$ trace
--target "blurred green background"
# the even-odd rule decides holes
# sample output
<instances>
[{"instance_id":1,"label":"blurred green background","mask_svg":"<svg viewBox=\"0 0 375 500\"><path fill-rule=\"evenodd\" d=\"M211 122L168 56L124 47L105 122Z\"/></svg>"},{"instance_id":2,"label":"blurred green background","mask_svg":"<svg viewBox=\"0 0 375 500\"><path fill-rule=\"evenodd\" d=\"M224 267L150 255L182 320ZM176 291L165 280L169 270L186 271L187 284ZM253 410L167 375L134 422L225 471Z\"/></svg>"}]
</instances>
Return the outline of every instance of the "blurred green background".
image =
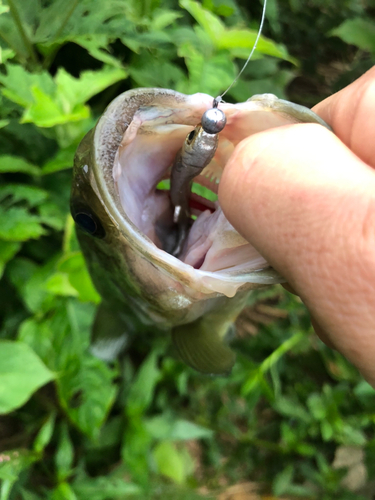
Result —
<instances>
[{"instance_id":1,"label":"blurred green background","mask_svg":"<svg viewBox=\"0 0 375 500\"><path fill-rule=\"evenodd\" d=\"M107 104L118 94L133 87L160 86L188 93L199 91L216 95L229 85L246 58L256 36L262 9L261 2L242 0L88 0L0 0L0 291L0 500L28 500L207 499L236 500L311 498L348 500L374 498L375 468L375 392L348 362L322 344L313 333L307 312L299 300L276 287L255 294L238 322L237 364L228 378L211 378L199 375L165 354L169 339L149 337L147 343L135 341L122 359L109 366L89 353L90 327L99 298L87 273L68 212L72 159L80 139L95 123ZM226 100L243 101L253 94L268 92L310 106L354 80L375 63L375 0L269 0L265 29L256 54Z\"/></svg>"}]
</instances>

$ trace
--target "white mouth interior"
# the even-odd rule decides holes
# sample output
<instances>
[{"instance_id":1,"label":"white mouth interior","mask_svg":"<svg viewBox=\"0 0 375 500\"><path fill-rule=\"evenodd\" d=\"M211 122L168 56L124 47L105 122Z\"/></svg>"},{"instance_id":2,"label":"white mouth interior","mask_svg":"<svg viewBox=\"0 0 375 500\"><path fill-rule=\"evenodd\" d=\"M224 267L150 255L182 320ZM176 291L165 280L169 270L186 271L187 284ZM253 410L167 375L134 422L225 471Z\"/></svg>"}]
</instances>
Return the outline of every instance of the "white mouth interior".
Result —
<instances>
[{"instance_id":1,"label":"white mouth interior","mask_svg":"<svg viewBox=\"0 0 375 500\"><path fill-rule=\"evenodd\" d=\"M124 135L115 159L113 173L123 208L128 217L139 230L159 248L163 249L176 228L173 222L173 208L171 204L168 190L158 188L160 181L169 179L171 166L187 135L197 123L192 123L192 114L191 107L185 105L185 111L150 106L138 109ZM225 217L217 201L213 202L193 193L191 197L191 212L195 219L192 225L182 253L179 258L182 262L202 271L211 272L231 271L240 272L260 270L269 267L266 261L233 227ZM275 125L269 123L270 113L263 113L264 117L260 121L260 113L254 110L254 104L248 102L236 105L226 104L220 106L227 115L227 125L219 136L219 143L214 159L193 182L217 194L220 178L227 161L237 143L252 133L260 131ZM191 97L195 99L191 105L203 112L212 105L212 98L201 93Z\"/></svg>"}]
</instances>

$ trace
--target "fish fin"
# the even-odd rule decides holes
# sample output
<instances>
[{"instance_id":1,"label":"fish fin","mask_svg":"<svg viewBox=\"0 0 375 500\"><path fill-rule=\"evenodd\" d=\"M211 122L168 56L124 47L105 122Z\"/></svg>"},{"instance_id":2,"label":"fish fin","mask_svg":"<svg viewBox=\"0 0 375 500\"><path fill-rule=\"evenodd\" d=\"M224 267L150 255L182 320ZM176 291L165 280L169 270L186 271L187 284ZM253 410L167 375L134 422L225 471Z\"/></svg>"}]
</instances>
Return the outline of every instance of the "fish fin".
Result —
<instances>
[{"instance_id":1,"label":"fish fin","mask_svg":"<svg viewBox=\"0 0 375 500\"><path fill-rule=\"evenodd\" d=\"M198 320L193 323L176 327L172 329L172 340L178 356L181 360L199 372L212 375L229 375L235 362L235 354L225 342L222 335L220 335L216 329L211 327L206 321ZM229 331L233 328L229 326Z\"/></svg>"}]
</instances>

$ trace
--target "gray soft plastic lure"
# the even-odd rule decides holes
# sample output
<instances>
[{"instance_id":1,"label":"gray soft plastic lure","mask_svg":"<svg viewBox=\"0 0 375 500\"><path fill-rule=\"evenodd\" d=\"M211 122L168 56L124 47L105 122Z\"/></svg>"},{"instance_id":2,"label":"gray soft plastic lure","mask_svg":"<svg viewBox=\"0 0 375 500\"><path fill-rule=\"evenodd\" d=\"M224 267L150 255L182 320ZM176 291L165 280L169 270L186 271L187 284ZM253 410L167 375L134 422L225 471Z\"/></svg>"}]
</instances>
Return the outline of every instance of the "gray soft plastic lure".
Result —
<instances>
[{"instance_id":1,"label":"gray soft plastic lure","mask_svg":"<svg viewBox=\"0 0 375 500\"><path fill-rule=\"evenodd\" d=\"M193 179L198 176L211 161L216 153L219 139L218 134L224 127L226 123L226 118L224 113L216 107L214 102L214 107L206 111L202 117L201 124L197 125L194 130L188 134L181 149L178 153L173 164L171 172L170 191L171 201L174 208L174 215L173 219L177 226L176 240L172 251L172 255L179 257L183 249L191 223L189 201Z\"/></svg>"}]
</instances>

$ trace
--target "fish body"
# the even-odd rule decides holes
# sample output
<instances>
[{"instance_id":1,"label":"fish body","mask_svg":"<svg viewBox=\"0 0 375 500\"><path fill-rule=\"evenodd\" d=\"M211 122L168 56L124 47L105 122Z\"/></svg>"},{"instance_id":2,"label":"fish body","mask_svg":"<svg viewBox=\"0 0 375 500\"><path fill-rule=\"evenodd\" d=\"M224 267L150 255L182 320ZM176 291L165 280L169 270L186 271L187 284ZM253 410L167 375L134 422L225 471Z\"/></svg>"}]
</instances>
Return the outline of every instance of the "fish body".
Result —
<instances>
[{"instance_id":1,"label":"fish body","mask_svg":"<svg viewBox=\"0 0 375 500\"><path fill-rule=\"evenodd\" d=\"M184 237L184 248L177 258L164 250L176 241L175 204L171 200L172 194L157 188L159 181L169 177L172 165L179 162L179 152L186 138L196 127L205 111L211 107L213 98L205 94L186 95L167 89L135 89L120 95L109 105L93 130L82 140L75 157L71 199L71 212L77 226L77 235L95 286L102 297L93 328L94 341L93 350L109 360L123 347L127 338L140 332L169 331L180 358L199 371L211 374L228 373L234 364L234 355L225 341L234 321L245 305L251 290L285 281L250 244L239 235L226 219L219 205L202 199L194 222L190 224ZM237 143L251 134L288 123L306 122L325 123L310 110L266 94L238 104L221 104L220 108L226 114L227 124L219 136L214 156L204 165L195 165L201 173L193 180L215 191L225 164ZM172 183L174 193L178 191L179 176ZM191 175L182 187L191 184Z\"/></svg>"}]
</instances>

